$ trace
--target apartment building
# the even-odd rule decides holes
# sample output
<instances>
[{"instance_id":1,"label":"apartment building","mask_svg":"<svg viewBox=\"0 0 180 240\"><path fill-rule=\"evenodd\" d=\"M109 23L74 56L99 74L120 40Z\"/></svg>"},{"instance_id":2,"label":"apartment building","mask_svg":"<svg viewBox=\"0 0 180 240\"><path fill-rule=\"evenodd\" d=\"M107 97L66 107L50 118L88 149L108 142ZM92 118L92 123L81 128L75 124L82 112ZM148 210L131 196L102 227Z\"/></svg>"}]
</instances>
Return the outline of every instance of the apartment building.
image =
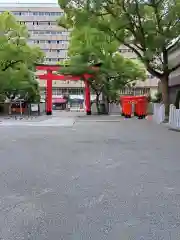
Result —
<instances>
[{"instance_id":1,"label":"apartment building","mask_svg":"<svg viewBox=\"0 0 180 240\"><path fill-rule=\"evenodd\" d=\"M38 1L32 0L28 2L25 0L4 0L4 3L0 1L0 13L5 11L9 11L13 13L19 22L26 25L30 34L29 44L35 44L39 46L45 53L46 57L44 63L54 65L63 60L67 58L67 54L69 38L69 33L67 30L57 26L57 19L64 14L58 5L56 0L36 0ZM58 96L66 94L75 95L83 95L83 91L84 85L82 81L53 81L53 95ZM41 90L41 96L45 95L46 81L40 80L39 82Z\"/></svg>"},{"instance_id":2,"label":"apartment building","mask_svg":"<svg viewBox=\"0 0 180 240\"><path fill-rule=\"evenodd\" d=\"M170 74L169 79L169 97L170 103L173 103L174 105L176 98L176 94L177 96L178 91L180 91L180 67L175 70L175 71ZM174 67L180 64L180 47L179 45L173 48L169 48L171 49L168 51L168 59L169 65L170 67Z\"/></svg>"},{"instance_id":3,"label":"apartment building","mask_svg":"<svg viewBox=\"0 0 180 240\"><path fill-rule=\"evenodd\" d=\"M58 17L62 16L63 12L57 3L57 0L32 0L28 2L25 0L4 0L4 3L0 1L0 12L7 11L12 12L21 23L26 25L30 33L29 44L36 44L46 53L45 64L56 64L58 62L67 58L67 54L69 37L69 33L67 30L57 26L57 21ZM53 81L53 95L57 96L65 94L76 95L83 95L83 91L84 85L81 81L76 82L70 81ZM126 88L120 92L123 94L149 94L153 95L157 90L157 79L147 73L147 80L144 82L138 82L134 88ZM124 46L121 46L119 51L126 57L132 59L136 59L136 56L131 50ZM46 82L41 80L39 82L41 90L42 95L44 95Z\"/></svg>"}]
</instances>

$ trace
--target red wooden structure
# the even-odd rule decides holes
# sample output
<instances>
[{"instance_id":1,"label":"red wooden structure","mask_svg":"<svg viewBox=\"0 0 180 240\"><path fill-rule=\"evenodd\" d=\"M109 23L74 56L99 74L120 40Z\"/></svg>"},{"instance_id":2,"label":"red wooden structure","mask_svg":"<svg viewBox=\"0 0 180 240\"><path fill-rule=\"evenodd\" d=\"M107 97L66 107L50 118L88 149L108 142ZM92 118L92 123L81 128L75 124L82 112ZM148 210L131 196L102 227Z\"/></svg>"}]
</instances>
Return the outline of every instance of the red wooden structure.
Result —
<instances>
[{"instance_id":1,"label":"red wooden structure","mask_svg":"<svg viewBox=\"0 0 180 240\"><path fill-rule=\"evenodd\" d=\"M56 65L37 65L36 68L36 70L46 71L48 73L38 75L38 78L41 80L46 80L46 113L47 115L51 115L52 113L52 81L55 80L61 80L65 81L66 80L77 81L82 80L82 76L69 76L59 75L52 72L60 70L61 67ZM90 88L89 84L88 79L91 75L87 74L84 74L83 78L85 79L85 101L86 111L87 115L91 115L91 109L90 92Z\"/></svg>"}]
</instances>

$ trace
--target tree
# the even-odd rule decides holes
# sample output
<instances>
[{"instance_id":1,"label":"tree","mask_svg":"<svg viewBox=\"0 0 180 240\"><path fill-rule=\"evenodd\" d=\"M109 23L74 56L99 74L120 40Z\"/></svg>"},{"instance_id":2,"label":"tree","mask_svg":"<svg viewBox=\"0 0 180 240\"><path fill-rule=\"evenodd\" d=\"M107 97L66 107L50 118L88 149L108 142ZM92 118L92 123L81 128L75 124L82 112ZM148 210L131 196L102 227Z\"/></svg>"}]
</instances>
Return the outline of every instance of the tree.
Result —
<instances>
[{"instance_id":1,"label":"tree","mask_svg":"<svg viewBox=\"0 0 180 240\"><path fill-rule=\"evenodd\" d=\"M19 24L13 16L9 12L5 12L0 15L0 76L0 93L4 98L8 98L11 100L18 97L24 98L27 100L32 98L32 96L38 96L38 84L35 77L35 64L41 62L42 62L44 56L41 50L37 47L32 47L27 44L28 38L29 37L28 32L25 26Z\"/></svg>"},{"instance_id":2,"label":"tree","mask_svg":"<svg viewBox=\"0 0 180 240\"><path fill-rule=\"evenodd\" d=\"M115 96L116 96L120 89L125 87L129 83L145 78L145 73L144 68L140 68L139 65L128 59L125 59L116 51L118 47L118 43L115 39L114 41L111 36L106 35L101 31L87 24L79 29L77 26L72 29L69 48L69 53L70 59L69 66L59 71L64 74L77 75L83 76L83 74L88 73L92 75L92 76L89 80L90 85L96 95L96 99L97 109L100 110L99 105L99 99L101 92L106 100L106 101L110 100ZM65 21L61 19L60 24L65 26Z\"/></svg>"},{"instance_id":3,"label":"tree","mask_svg":"<svg viewBox=\"0 0 180 240\"><path fill-rule=\"evenodd\" d=\"M107 0L91 0L83 1L59 0L60 5L65 11L67 19L74 14L73 22L75 25L84 22L88 22L105 33L115 38L119 43L124 45L134 51L150 73L161 80L161 84L163 101L166 107L166 112L168 112L169 104L168 83L169 75L174 71L180 67L180 64L173 66L168 62L168 51L179 46L180 38L180 0L146 0L148 1L140 0L117 0L113 1Z\"/></svg>"}]
</instances>

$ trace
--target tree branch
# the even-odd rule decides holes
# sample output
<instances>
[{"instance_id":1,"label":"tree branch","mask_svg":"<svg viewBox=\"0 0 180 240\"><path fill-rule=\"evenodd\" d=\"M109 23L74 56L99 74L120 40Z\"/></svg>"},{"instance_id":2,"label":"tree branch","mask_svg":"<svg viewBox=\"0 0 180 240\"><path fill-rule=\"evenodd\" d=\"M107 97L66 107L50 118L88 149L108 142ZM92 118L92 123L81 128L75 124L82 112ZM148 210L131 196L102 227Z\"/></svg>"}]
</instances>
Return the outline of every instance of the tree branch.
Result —
<instances>
[{"instance_id":1,"label":"tree branch","mask_svg":"<svg viewBox=\"0 0 180 240\"><path fill-rule=\"evenodd\" d=\"M146 47L145 40L145 36L143 26L142 28L141 17L139 11L137 0L136 1L136 13L138 17L138 19L139 27L137 24L137 19L135 22L133 19L131 15L127 10L125 4L125 0L123 0L122 3L122 7L125 14L129 23L130 27L128 30L133 34L134 38L138 40L140 43L141 41L142 50L144 50L145 52ZM141 40L140 38L135 30L134 31L135 27L137 31L139 29L141 33Z\"/></svg>"},{"instance_id":2,"label":"tree branch","mask_svg":"<svg viewBox=\"0 0 180 240\"><path fill-rule=\"evenodd\" d=\"M10 61L2 70L2 71L6 71L8 68L12 67L16 64L24 61L20 60L17 60L15 61Z\"/></svg>"},{"instance_id":3,"label":"tree branch","mask_svg":"<svg viewBox=\"0 0 180 240\"><path fill-rule=\"evenodd\" d=\"M143 63L144 61L144 59L140 52L134 47L132 45L125 42L123 42L123 46L124 45L130 49L140 58Z\"/></svg>"},{"instance_id":4,"label":"tree branch","mask_svg":"<svg viewBox=\"0 0 180 240\"><path fill-rule=\"evenodd\" d=\"M180 64L179 62L176 66L170 69L169 69L168 73L169 71L169 74L178 69L179 67L180 69Z\"/></svg>"},{"instance_id":5,"label":"tree branch","mask_svg":"<svg viewBox=\"0 0 180 240\"><path fill-rule=\"evenodd\" d=\"M138 18L139 28L141 35L141 40L143 41L141 41L143 49L145 50L146 48L145 34L142 24L141 19L141 17L142 19L141 14L139 10L139 4L137 0L136 0L135 4L136 8L136 13Z\"/></svg>"},{"instance_id":6,"label":"tree branch","mask_svg":"<svg viewBox=\"0 0 180 240\"><path fill-rule=\"evenodd\" d=\"M144 59L143 57L137 49L131 45L126 43L122 43L129 48L134 52L136 53L136 54L145 65L148 71L149 72L153 75L157 77L157 78L161 78L162 76L162 74L157 71L151 66L149 61Z\"/></svg>"},{"instance_id":7,"label":"tree branch","mask_svg":"<svg viewBox=\"0 0 180 240\"><path fill-rule=\"evenodd\" d=\"M147 62L145 64L147 69L149 73L158 78L162 78L163 74L161 73L160 73L154 69L153 68L150 64L151 63Z\"/></svg>"},{"instance_id":8,"label":"tree branch","mask_svg":"<svg viewBox=\"0 0 180 240\"><path fill-rule=\"evenodd\" d=\"M162 20L159 14L158 7L159 9L159 5L161 1L158 2L158 3L153 0L152 3L151 7L152 6L154 10L154 11L157 24L158 29L160 34L164 35L163 30L161 26L161 20Z\"/></svg>"}]
</instances>

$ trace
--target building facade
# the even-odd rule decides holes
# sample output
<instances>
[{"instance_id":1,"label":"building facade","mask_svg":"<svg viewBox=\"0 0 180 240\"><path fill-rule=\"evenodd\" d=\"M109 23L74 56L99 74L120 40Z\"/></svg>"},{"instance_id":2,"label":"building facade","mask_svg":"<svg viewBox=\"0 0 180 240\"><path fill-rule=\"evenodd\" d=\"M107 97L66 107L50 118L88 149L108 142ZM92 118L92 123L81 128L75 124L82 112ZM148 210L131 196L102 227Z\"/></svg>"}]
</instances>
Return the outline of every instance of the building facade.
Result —
<instances>
[{"instance_id":1,"label":"building facade","mask_svg":"<svg viewBox=\"0 0 180 240\"><path fill-rule=\"evenodd\" d=\"M33 0L29 4L24 0L18 0L15 2L8 2L12 0L4 0L4 3L0 2L0 12L9 11L13 13L16 17L19 22L26 25L30 33L29 44L35 44L39 46L45 53L46 57L44 63L53 65L62 60L67 59L67 54L69 38L69 32L61 27L57 26L57 19L64 14L55 0L48 1L49 3L42 0L38 0L38 3ZM53 81L53 95L61 95L65 93L73 95L82 95L84 86L83 82L81 81L74 82L70 81ZM139 81L134 88L126 88L121 91L122 94L135 94L139 95L144 94L149 94L153 95L157 90L157 79L148 74L147 75L147 80L144 82ZM131 59L136 59L136 56L131 50L124 46L121 46L119 52L124 56ZM44 94L45 88L45 81L39 81L42 95Z\"/></svg>"},{"instance_id":2,"label":"building facade","mask_svg":"<svg viewBox=\"0 0 180 240\"><path fill-rule=\"evenodd\" d=\"M180 91L180 66L179 68L170 74L169 79L169 97L170 103L173 103L174 105L176 98L176 94L177 96L178 91ZM171 48L168 53L168 59L169 65L170 67L174 67L180 64L180 46L179 46L175 48Z\"/></svg>"}]
</instances>

